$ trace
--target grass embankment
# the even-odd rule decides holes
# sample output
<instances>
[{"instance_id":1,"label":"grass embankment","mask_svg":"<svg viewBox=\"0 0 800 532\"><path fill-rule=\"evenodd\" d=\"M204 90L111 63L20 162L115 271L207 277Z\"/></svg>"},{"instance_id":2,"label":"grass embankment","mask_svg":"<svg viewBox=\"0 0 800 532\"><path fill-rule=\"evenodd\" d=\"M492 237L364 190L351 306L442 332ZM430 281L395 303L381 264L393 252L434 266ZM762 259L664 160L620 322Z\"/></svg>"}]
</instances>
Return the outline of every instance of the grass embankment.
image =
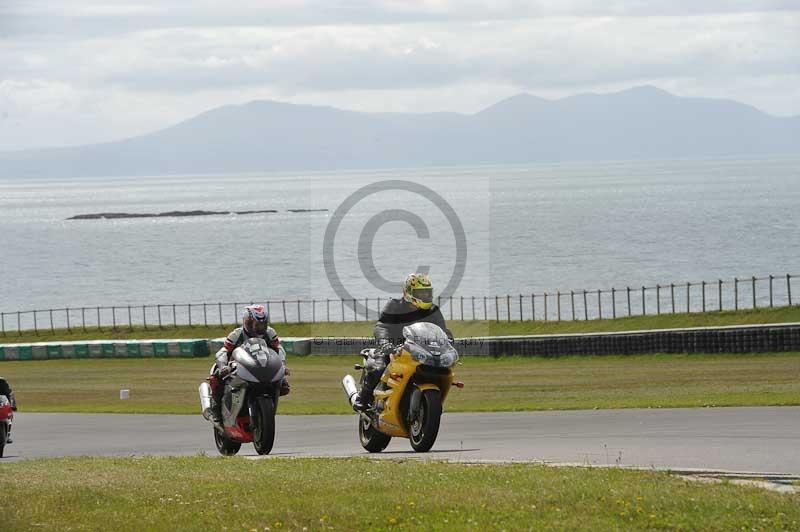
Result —
<instances>
[{"instance_id":1,"label":"grass embankment","mask_svg":"<svg viewBox=\"0 0 800 532\"><path fill-rule=\"evenodd\" d=\"M491 529L521 530L560 529L566 530L675 529L708 530L797 530L800 526L800 495L779 494L756 488L726 484L699 484L663 473L604 469L556 468L526 464L494 465L447 464L434 462L355 459L274 459L251 461L240 458L82 458L39 460L0 464L0 480L4 494L3 530L109 530L225 530L390 530L398 528L436 530Z\"/></svg>"},{"instance_id":2,"label":"grass embankment","mask_svg":"<svg viewBox=\"0 0 800 532\"><path fill-rule=\"evenodd\" d=\"M792 322L800 322L800 306L779 308L701 313L660 315L584 321L452 321L448 323L456 337L569 333L600 332L672 328ZM117 330L90 328L85 331L74 327L71 333L65 329L41 329L38 335L31 331L7 332L5 336L0 335L0 343L14 343L62 340L66 341L112 339L163 338L213 338L227 335L235 325L220 326L166 327L162 329L135 327L131 330L124 326L119 326ZM281 323L273 324L280 335L286 337L371 336L374 322L359 322Z\"/></svg>"},{"instance_id":3,"label":"grass embankment","mask_svg":"<svg viewBox=\"0 0 800 532\"><path fill-rule=\"evenodd\" d=\"M453 390L446 403L447 411L509 411L603 408L800 405L800 353L741 355L674 355L606 356L550 358L510 358L466 357L456 369L456 378L466 383L464 390ZM0 362L0 371L13 385L22 411L63 412L169 413L193 414L199 412L197 386L207 374L212 359L92 359ZM351 365L361 359L354 357L288 357L293 392L281 401L279 413L298 414L349 413L340 384L344 373L354 373ZM131 389L131 399L119 400L119 388Z\"/></svg>"}]
</instances>

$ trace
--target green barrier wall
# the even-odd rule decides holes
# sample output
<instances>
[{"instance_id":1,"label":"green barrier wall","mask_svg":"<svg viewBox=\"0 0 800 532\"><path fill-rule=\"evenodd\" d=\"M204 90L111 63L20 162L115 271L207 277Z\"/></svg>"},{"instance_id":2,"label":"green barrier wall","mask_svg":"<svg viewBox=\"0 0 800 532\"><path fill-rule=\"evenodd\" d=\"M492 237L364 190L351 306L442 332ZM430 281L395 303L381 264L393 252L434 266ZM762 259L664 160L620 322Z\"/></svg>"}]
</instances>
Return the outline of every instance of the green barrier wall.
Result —
<instances>
[{"instance_id":1,"label":"green barrier wall","mask_svg":"<svg viewBox=\"0 0 800 532\"><path fill-rule=\"evenodd\" d=\"M209 355L209 342L204 339L184 339L182 340L136 340L124 341L120 340L72 342L59 342L24 344L0 344L0 361L7 360L35 360L58 359L87 358L134 358L157 357L203 357Z\"/></svg>"}]
</instances>

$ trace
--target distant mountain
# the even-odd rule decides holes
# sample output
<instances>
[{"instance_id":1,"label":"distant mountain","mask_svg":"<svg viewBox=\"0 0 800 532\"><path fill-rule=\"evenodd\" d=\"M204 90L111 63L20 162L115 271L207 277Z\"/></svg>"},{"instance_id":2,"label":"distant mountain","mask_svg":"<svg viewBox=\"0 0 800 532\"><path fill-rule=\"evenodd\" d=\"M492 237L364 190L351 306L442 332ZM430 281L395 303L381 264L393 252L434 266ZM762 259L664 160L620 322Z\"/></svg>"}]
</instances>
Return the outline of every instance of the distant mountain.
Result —
<instances>
[{"instance_id":1,"label":"distant mountain","mask_svg":"<svg viewBox=\"0 0 800 532\"><path fill-rule=\"evenodd\" d=\"M552 101L526 94L515 95L475 114L441 113L413 114L352 112L327 107L256 101L242 105L220 107L163 130L122 141L68 148L0 152L0 178L29 177L86 177L240 172L282 170L350 169L422 166L715 157L754 157L780 155L800 155L800 117L773 117L749 106L729 100L678 97L646 85L611 94L583 94Z\"/></svg>"}]
</instances>

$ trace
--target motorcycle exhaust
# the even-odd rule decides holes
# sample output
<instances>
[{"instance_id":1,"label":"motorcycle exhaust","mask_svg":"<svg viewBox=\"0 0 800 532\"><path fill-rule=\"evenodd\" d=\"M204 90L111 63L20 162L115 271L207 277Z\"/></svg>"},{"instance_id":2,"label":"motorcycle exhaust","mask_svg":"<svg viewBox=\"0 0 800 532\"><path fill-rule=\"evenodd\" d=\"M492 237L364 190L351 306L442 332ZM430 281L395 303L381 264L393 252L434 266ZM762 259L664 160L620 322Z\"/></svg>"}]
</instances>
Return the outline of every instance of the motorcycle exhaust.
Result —
<instances>
[{"instance_id":1,"label":"motorcycle exhaust","mask_svg":"<svg viewBox=\"0 0 800 532\"><path fill-rule=\"evenodd\" d=\"M208 415L207 419L210 419L211 407L212 393L211 388L208 382L204 382L200 384L198 391L200 399L201 409L202 414L206 417Z\"/></svg>"},{"instance_id":2,"label":"motorcycle exhaust","mask_svg":"<svg viewBox=\"0 0 800 532\"><path fill-rule=\"evenodd\" d=\"M344 390L346 395L348 396L348 400L352 408L354 404L358 394L358 389L355 380L351 375L347 374L342 380L342 386Z\"/></svg>"}]
</instances>

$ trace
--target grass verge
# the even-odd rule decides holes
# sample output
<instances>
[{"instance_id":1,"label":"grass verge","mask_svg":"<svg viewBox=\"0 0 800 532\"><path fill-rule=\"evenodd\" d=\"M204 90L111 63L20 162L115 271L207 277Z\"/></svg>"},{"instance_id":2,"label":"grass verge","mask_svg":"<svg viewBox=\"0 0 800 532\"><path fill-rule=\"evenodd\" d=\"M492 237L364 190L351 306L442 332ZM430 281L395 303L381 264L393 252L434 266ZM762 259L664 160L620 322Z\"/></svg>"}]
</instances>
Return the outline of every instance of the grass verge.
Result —
<instances>
[{"instance_id":1,"label":"grass verge","mask_svg":"<svg viewBox=\"0 0 800 532\"><path fill-rule=\"evenodd\" d=\"M800 306L766 309L683 314L671 314L585 321L471 321L449 321L455 337L600 332L672 328L795 322L800 322ZM0 336L0 343L22 343L61 340L66 341L111 339L164 338L213 338L227 335L235 325L220 326L166 327L162 329L150 327L146 330L137 326L131 330L120 325L117 330L89 328L86 332L76 327L70 332L65 329L41 330L35 335L33 331L7 332L5 336ZM321 322L317 323L274 323L279 335L287 337L371 336L374 322Z\"/></svg>"},{"instance_id":2,"label":"grass verge","mask_svg":"<svg viewBox=\"0 0 800 532\"><path fill-rule=\"evenodd\" d=\"M557 468L526 464L457 464L436 462L356 459L273 459L250 461L240 458L210 458L202 457L92 458L45 459L0 464L4 501L3 530L107 530L112 522L114 530L384 530L403 529L452 530L474 529L509 530L642 530L665 529L720 530L797 530L800 526L800 497L730 484L698 484L662 473L606 469Z\"/></svg>"},{"instance_id":3,"label":"grass verge","mask_svg":"<svg viewBox=\"0 0 800 532\"><path fill-rule=\"evenodd\" d=\"M464 390L454 390L446 402L447 411L515 411L561 409L800 405L800 352L769 354L658 355L545 358L513 358L465 357L463 365L456 367L456 377L466 383ZM95 359L0 362L0 372L13 384L22 411L56 412L164 413L194 414L199 411L197 389L212 363L210 358L196 359ZM332 414L349 412L340 384L343 374L350 372L358 357L324 356L290 357L292 393L280 401L280 414ZM131 390L130 400L119 400L120 388Z\"/></svg>"}]
</instances>

